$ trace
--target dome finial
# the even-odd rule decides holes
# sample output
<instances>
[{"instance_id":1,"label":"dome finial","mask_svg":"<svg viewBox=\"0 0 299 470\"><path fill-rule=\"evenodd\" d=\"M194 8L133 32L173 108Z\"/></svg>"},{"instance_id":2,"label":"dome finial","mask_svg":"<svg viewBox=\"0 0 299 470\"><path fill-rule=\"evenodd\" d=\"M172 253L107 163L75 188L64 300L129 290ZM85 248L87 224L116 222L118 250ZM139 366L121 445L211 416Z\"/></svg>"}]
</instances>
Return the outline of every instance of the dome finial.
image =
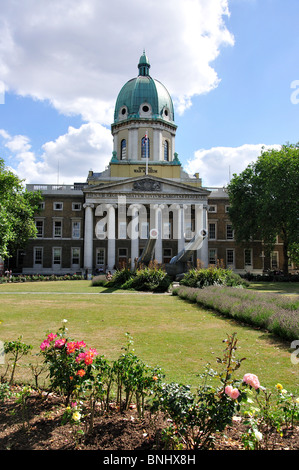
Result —
<instances>
[{"instance_id":1,"label":"dome finial","mask_svg":"<svg viewBox=\"0 0 299 470\"><path fill-rule=\"evenodd\" d=\"M140 58L138 66L139 70L139 75L142 76L149 76L149 72L150 64L148 58L145 53L145 49L143 50L143 54Z\"/></svg>"}]
</instances>

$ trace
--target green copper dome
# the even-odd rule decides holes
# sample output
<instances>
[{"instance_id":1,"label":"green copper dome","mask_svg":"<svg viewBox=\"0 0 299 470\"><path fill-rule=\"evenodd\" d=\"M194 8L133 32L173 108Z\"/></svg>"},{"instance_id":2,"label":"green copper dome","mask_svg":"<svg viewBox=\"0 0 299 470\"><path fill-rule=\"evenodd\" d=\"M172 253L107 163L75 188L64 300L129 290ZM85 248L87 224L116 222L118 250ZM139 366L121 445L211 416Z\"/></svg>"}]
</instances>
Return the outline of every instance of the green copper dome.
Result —
<instances>
[{"instance_id":1,"label":"green copper dome","mask_svg":"<svg viewBox=\"0 0 299 470\"><path fill-rule=\"evenodd\" d=\"M125 120L138 119L161 119L168 122L174 123L174 112L173 103L170 95L162 83L157 80L152 78L149 74L150 64L147 57L144 52L140 58L138 66L139 70L139 75L135 78L128 81L122 88L117 98L114 113L114 124Z\"/></svg>"}]
</instances>

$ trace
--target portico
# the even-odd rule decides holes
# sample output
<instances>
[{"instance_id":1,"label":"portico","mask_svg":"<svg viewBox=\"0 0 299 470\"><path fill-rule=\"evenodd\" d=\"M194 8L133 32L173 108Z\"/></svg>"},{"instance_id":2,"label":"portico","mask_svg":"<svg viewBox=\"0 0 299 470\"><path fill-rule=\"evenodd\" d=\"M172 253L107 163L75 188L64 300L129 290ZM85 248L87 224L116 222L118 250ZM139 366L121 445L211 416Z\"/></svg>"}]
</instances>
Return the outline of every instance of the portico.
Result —
<instances>
[{"instance_id":1,"label":"portico","mask_svg":"<svg viewBox=\"0 0 299 470\"><path fill-rule=\"evenodd\" d=\"M87 272L92 272L99 267L97 260L97 249L101 248L105 254L101 259L103 264L102 268L108 270L119 268L119 257L121 249L122 261L129 267L134 268L137 260L149 237L155 237L156 241L153 259L160 264L164 264L167 258L175 256L195 234L207 229L207 199L209 192L201 188L192 188L180 183L153 177L149 177L142 179L136 178L93 188L86 189L84 255L84 267ZM208 250L205 240L196 254L204 265L208 265ZM197 263L195 258L192 263Z\"/></svg>"}]
</instances>

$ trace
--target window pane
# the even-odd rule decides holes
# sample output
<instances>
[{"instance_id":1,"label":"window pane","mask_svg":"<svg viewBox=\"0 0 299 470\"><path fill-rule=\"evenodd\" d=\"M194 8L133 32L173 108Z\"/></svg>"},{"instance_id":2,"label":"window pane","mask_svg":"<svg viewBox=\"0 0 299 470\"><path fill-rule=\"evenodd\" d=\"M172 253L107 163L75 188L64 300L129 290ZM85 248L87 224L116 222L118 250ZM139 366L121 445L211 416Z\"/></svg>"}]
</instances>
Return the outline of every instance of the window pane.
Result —
<instances>
[{"instance_id":1,"label":"window pane","mask_svg":"<svg viewBox=\"0 0 299 470\"><path fill-rule=\"evenodd\" d=\"M74 264L79 265L80 261L80 248L72 248L72 262L73 266Z\"/></svg>"},{"instance_id":2,"label":"window pane","mask_svg":"<svg viewBox=\"0 0 299 470\"><path fill-rule=\"evenodd\" d=\"M143 136L141 143L141 157L144 158L149 158L150 156L150 140L148 138L144 137Z\"/></svg>"},{"instance_id":3,"label":"window pane","mask_svg":"<svg viewBox=\"0 0 299 470\"><path fill-rule=\"evenodd\" d=\"M54 224L54 237L57 238L61 237L62 235L62 221L55 221Z\"/></svg>"},{"instance_id":4,"label":"window pane","mask_svg":"<svg viewBox=\"0 0 299 470\"><path fill-rule=\"evenodd\" d=\"M72 238L80 238L80 223L79 221L75 221L74 223L73 221L73 227Z\"/></svg>"},{"instance_id":5,"label":"window pane","mask_svg":"<svg viewBox=\"0 0 299 470\"><path fill-rule=\"evenodd\" d=\"M36 221L35 223L37 231L37 238L42 238L43 236L43 221Z\"/></svg>"},{"instance_id":6,"label":"window pane","mask_svg":"<svg viewBox=\"0 0 299 470\"><path fill-rule=\"evenodd\" d=\"M245 261L245 265L252 265L252 261L251 250L249 249L245 249L244 253Z\"/></svg>"},{"instance_id":7,"label":"window pane","mask_svg":"<svg viewBox=\"0 0 299 470\"><path fill-rule=\"evenodd\" d=\"M209 264L214 264L212 265L216 264L216 249L210 249L209 252Z\"/></svg>"},{"instance_id":8,"label":"window pane","mask_svg":"<svg viewBox=\"0 0 299 470\"><path fill-rule=\"evenodd\" d=\"M233 239L234 237L232 225L229 225L228 223L227 228L227 239Z\"/></svg>"},{"instance_id":9,"label":"window pane","mask_svg":"<svg viewBox=\"0 0 299 470\"><path fill-rule=\"evenodd\" d=\"M126 159L126 141L124 138L121 142L121 157L122 161L124 159Z\"/></svg>"},{"instance_id":10,"label":"window pane","mask_svg":"<svg viewBox=\"0 0 299 470\"><path fill-rule=\"evenodd\" d=\"M227 250L227 264L234 264L234 251L232 250Z\"/></svg>"},{"instance_id":11,"label":"window pane","mask_svg":"<svg viewBox=\"0 0 299 470\"><path fill-rule=\"evenodd\" d=\"M209 226L209 238L212 239L216 239L216 224L214 223L210 223Z\"/></svg>"},{"instance_id":12,"label":"window pane","mask_svg":"<svg viewBox=\"0 0 299 470\"><path fill-rule=\"evenodd\" d=\"M53 251L53 264L57 264L55 265L61 264L61 248L54 248Z\"/></svg>"},{"instance_id":13,"label":"window pane","mask_svg":"<svg viewBox=\"0 0 299 470\"><path fill-rule=\"evenodd\" d=\"M143 239L147 239L149 235L149 224L146 222L142 222L141 225L141 233L140 238Z\"/></svg>"},{"instance_id":14,"label":"window pane","mask_svg":"<svg viewBox=\"0 0 299 470\"><path fill-rule=\"evenodd\" d=\"M169 145L167 139L164 143L164 161L168 161L169 159Z\"/></svg>"},{"instance_id":15,"label":"window pane","mask_svg":"<svg viewBox=\"0 0 299 470\"><path fill-rule=\"evenodd\" d=\"M42 263L42 248L35 248L34 253L34 264L38 264L41 265Z\"/></svg>"},{"instance_id":16,"label":"window pane","mask_svg":"<svg viewBox=\"0 0 299 470\"><path fill-rule=\"evenodd\" d=\"M105 263L105 250L103 249L98 249L97 252L97 259L96 263L99 265L104 265Z\"/></svg>"}]
</instances>

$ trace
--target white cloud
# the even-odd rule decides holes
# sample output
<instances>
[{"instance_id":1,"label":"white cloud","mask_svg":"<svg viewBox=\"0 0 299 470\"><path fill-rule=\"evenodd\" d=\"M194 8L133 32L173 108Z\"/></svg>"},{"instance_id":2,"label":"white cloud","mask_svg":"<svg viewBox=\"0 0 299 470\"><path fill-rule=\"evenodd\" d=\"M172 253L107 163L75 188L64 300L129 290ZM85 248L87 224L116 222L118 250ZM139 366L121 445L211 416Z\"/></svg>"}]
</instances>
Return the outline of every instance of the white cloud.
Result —
<instances>
[{"instance_id":1,"label":"white cloud","mask_svg":"<svg viewBox=\"0 0 299 470\"><path fill-rule=\"evenodd\" d=\"M69 127L68 132L55 140L48 142L43 145L43 153L39 159L32 150L30 141L27 136L10 136L4 129L0 130L0 134L4 140L4 146L11 152L9 160L14 160L14 169L18 175L28 183L45 183L52 184L57 182L67 184L71 184L85 181L89 170L93 168L97 171L103 171L111 158L112 152L112 145L111 134L109 130L97 123L88 123L82 125L78 130L73 127Z\"/></svg>"},{"instance_id":2,"label":"white cloud","mask_svg":"<svg viewBox=\"0 0 299 470\"><path fill-rule=\"evenodd\" d=\"M245 144L238 147L214 147L210 149L199 149L194 154L194 158L188 161L185 170L191 174L198 172L202 180L203 186L208 187L221 187L227 185L229 179L234 173L238 174L244 170L250 163L254 162L261 153L263 146L265 149L270 148L278 149L282 146L275 144L271 145L259 144Z\"/></svg>"},{"instance_id":3,"label":"white cloud","mask_svg":"<svg viewBox=\"0 0 299 470\"><path fill-rule=\"evenodd\" d=\"M137 75L137 62L144 46L152 64L151 74L162 81L171 93L180 113L190 106L194 95L207 92L217 86L219 79L211 63L217 57L222 46L233 44L233 38L225 24L225 19L228 15L228 0L149 0L145 3L138 0L121 1L78 0L74 1L66 0L16 0L12 2L2 2L0 17L0 75L7 89L22 95L28 95L42 100L47 99L61 112L69 114L80 113L84 120L110 124L116 97L122 85L129 79Z\"/></svg>"}]
</instances>

